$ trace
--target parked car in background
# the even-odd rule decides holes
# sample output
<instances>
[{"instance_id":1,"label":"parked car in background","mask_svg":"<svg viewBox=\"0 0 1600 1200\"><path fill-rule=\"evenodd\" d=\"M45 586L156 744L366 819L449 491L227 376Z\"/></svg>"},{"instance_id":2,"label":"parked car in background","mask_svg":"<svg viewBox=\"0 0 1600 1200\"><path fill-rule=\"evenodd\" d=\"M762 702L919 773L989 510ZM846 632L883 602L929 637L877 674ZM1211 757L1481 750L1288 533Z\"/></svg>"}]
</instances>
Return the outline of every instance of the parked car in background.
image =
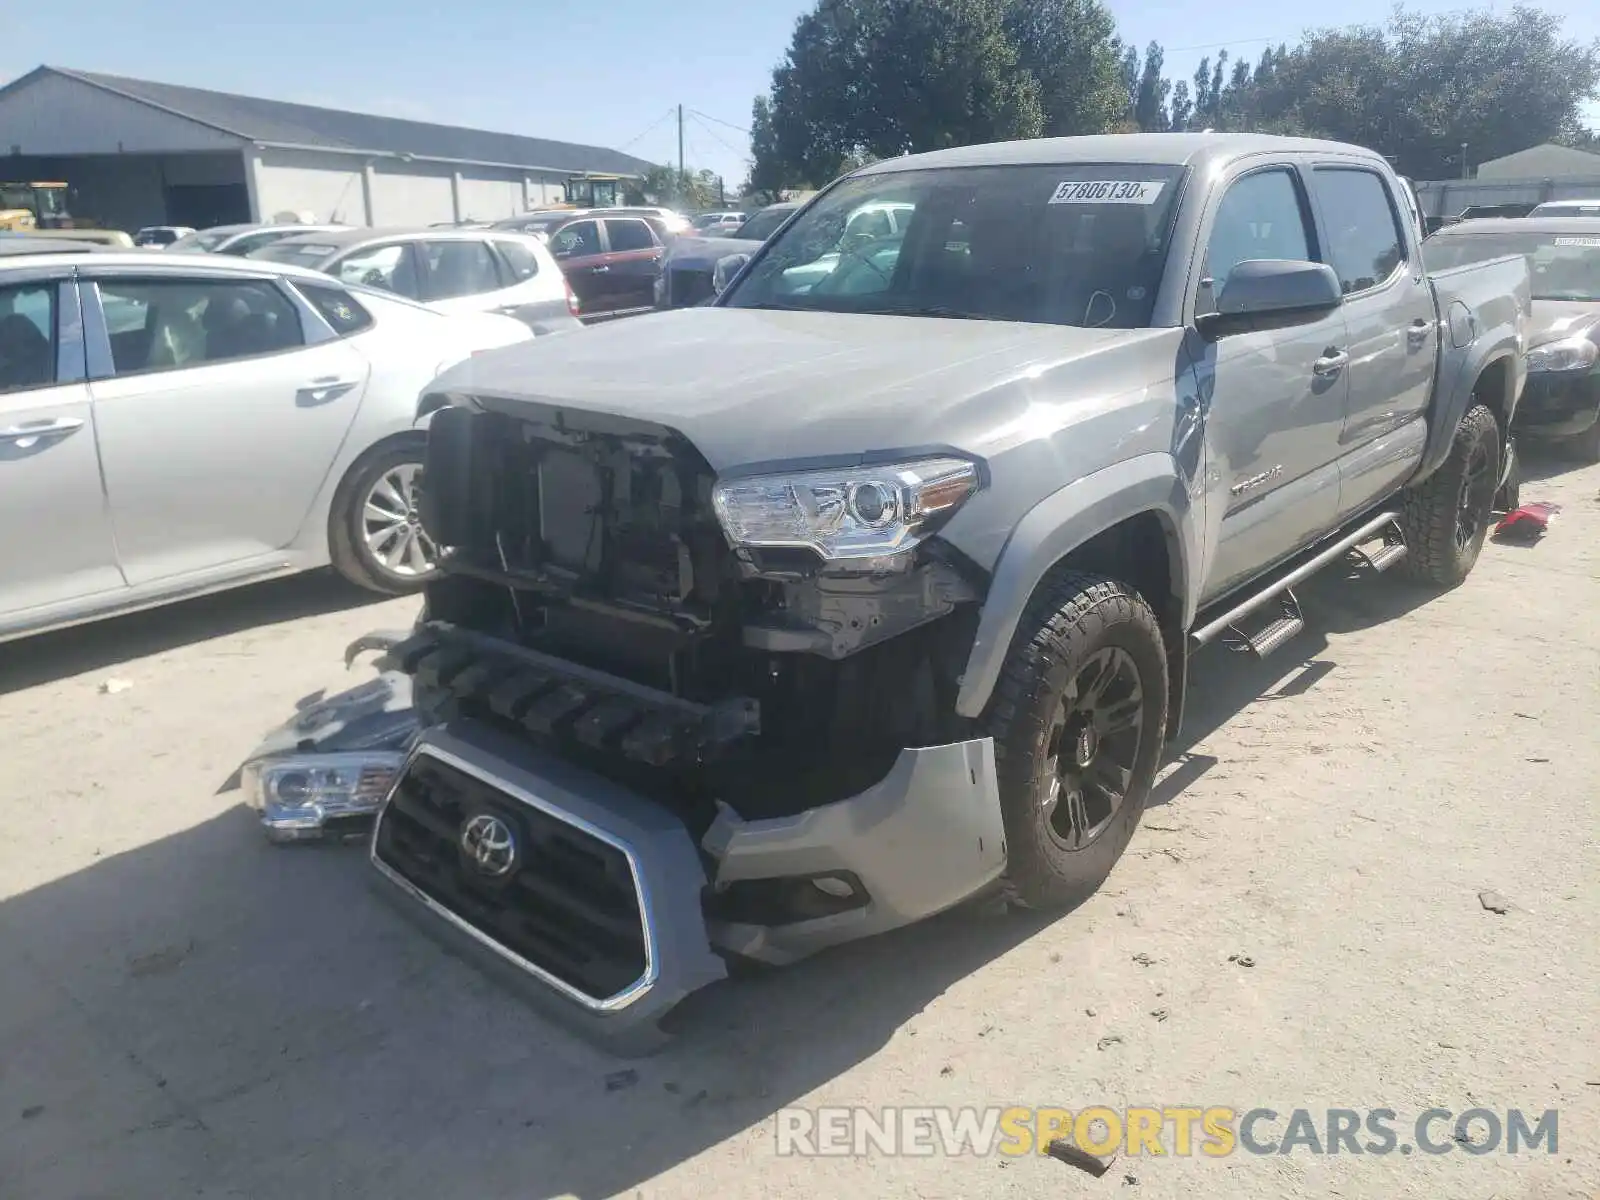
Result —
<instances>
[{"instance_id":1,"label":"parked car in background","mask_svg":"<svg viewBox=\"0 0 1600 1200\"><path fill-rule=\"evenodd\" d=\"M159 248L170 246L179 239L195 232L194 228L182 226L152 226L139 229L133 236L134 246Z\"/></svg>"},{"instance_id":2,"label":"parked car in background","mask_svg":"<svg viewBox=\"0 0 1600 1200\"><path fill-rule=\"evenodd\" d=\"M720 236L732 231L744 223L749 214L741 211L723 211L698 214L691 219L694 236Z\"/></svg>"},{"instance_id":3,"label":"parked car in background","mask_svg":"<svg viewBox=\"0 0 1600 1200\"><path fill-rule=\"evenodd\" d=\"M1600 198L1570 199L1544 202L1533 209L1528 215L1538 217L1600 217Z\"/></svg>"},{"instance_id":4,"label":"parked car in background","mask_svg":"<svg viewBox=\"0 0 1600 1200\"><path fill-rule=\"evenodd\" d=\"M254 251L279 240L315 232L342 230L350 227L338 224L275 223L271 224L248 224L217 226L189 233L170 244L167 250L181 252L202 252L243 257Z\"/></svg>"},{"instance_id":5,"label":"parked car in background","mask_svg":"<svg viewBox=\"0 0 1600 1200\"><path fill-rule=\"evenodd\" d=\"M53 254L93 252L109 249L98 243L74 240L35 237L30 234L20 234L0 233L0 258Z\"/></svg>"},{"instance_id":6,"label":"parked car in background","mask_svg":"<svg viewBox=\"0 0 1600 1200\"><path fill-rule=\"evenodd\" d=\"M581 217L600 218L617 218L628 217L644 219L650 226L658 239L664 246L679 236L692 233L693 228L688 218L668 209L640 207L614 207L602 209L574 209L542 210L495 222L492 227L541 237L546 240L558 229L573 220Z\"/></svg>"},{"instance_id":7,"label":"parked car in background","mask_svg":"<svg viewBox=\"0 0 1600 1200\"><path fill-rule=\"evenodd\" d=\"M583 316L592 316L651 306L660 263L671 235L663 235L647 216L614 215L619 210L609 209L574 215L547 225L536 237L546 245L576 296Z\"/></svg>"},{"instance_id":8,"label":"parked car in background","mask_svg":"<svg viewBox=\"0 0 1600 1200\"><path fill-rule=\"evenodd\" d=\"M490 315L449 317L379 291L343 286L317 273L250 260L105 252L8 256L0 262L0 510L13 518L0 523L0 640L332 563L348 579L379 592L402 593L419 587L433 569L434 551L417 524L414 485L426 439L416 424L417 396L439 372L477 352L530 338L522 323Z\"/></svg>"},{"instance_id":9,"label":"parked car in background","mask_svg":"<svg viewBox=\"0 0 1600 1200\"><path fill-rule=\"evenodd\" d=\"M505 231L431 228L372 229L364 228L288 237L251 253L251 258L295 265L326 273L344 282L382 289L448 313L493 312L518 318L539 335L578 327L576 301L550 251L537 238Z\"/></svg>"},{"instance_id":10,"label":"parked car in background","mask_svg":"<svg viewBox=\"0 0 1600 1200\"><path fill-rule=\"evenodd\" d=\"M122 230L104 229L74 228L70 230L37 228L27 232L24 236L40 239L54 239L78 242L89 242L109 248L134 249L134 243L131 235Z\"/></svg>"},{"instance_id":11,"label":"parked car in background","mask_svg":"<svg viewBox=\"0 0 1600 1200\"><path fill-rule=\"evenodd\" d=\"M1458 213L1458 220L1463 221L1502 218L1509 219L1520 218L1530 214L1535 205L1527 202L1514 202L1498 204L1469 206Z\"/></svg>"},{"instance_id":12,"label":"parked car in background","mask_svg":"<svg viewBox=\"0 0 1600 1200\"><path fill-rule=\"evenodd\" d=\"M1529 377L1517 413L1517 432L1541 439L1562 439L1588 462L1600 462L1600 217L1532 216L1517 219L1470 221L1439 230L1423 245L1429 271L1439 271L1510 255L1524 255L1531 273L1532 322L1525 354Z\"/></svg>"},{"instance_id":13,"label":"parked car in background","mask_svg":"<svg viewBox=\"0 0 1600 1200\"><path fill-rule=\"evenodd\" d=\"M685 236L677 239L662 260L659 283L652 298L657 308L678 308L703 303L715 294L713 276L717 262L732 255L750 253L774 233L802 206L802 202L792 201L771 205L750 216L736 229L713 236Z\"/></svg>"}]
</instances>

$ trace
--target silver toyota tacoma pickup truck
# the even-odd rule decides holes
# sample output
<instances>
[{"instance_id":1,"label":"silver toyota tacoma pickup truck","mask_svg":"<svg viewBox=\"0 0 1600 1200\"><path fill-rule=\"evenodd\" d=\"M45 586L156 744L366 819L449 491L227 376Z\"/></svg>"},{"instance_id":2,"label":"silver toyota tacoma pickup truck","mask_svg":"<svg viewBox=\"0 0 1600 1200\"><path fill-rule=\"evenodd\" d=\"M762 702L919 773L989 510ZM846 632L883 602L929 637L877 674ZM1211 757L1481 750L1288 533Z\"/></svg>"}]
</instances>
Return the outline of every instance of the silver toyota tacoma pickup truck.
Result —
<instances>
[{"instance_id":1,"label":"silver toyota tacoma pickup truck","mask_svg":"<svg viewBox=\"0 0 1600 1200\"><path fill-rule=\"evenodd\" d=\"M1336 559L1448 589L1473 569L1508 464L1530 301L1526 263L1516 256L1428 276L1408 195L1381 156L1347 145L1246 135L1179 134L1022 141L904 157L855 172L821 192L740 267L714 303L476 356L434 384L420 521L443 552L417 628L385 660L411 677L424 725L376 821L370 857L398 903L622 1048L647 1044L664 1012L741 960L781 963L988 895L1028 908L1065 908L1098 888L1126 848L1181 714L1190 652L1214 640L1265 655L1302 628L1294 585ZM885 237L850 237L852 214L887 204L906 217Z\"/></svg>"}]
</instances>

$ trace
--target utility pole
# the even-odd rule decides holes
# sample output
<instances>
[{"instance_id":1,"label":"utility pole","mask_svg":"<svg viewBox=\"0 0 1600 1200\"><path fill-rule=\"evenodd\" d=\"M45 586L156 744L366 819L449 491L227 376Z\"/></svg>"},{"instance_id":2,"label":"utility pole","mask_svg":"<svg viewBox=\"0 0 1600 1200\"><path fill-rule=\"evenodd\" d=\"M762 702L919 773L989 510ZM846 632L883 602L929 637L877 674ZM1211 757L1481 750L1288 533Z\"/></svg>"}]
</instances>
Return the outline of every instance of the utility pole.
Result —
<instances>
[{"instance_id":1,"label":"utility pole","mask_svg":"<svg viewBox=\"0 0 1600 1200\"><path fill-rule=\"evenodd\" d=\"M1469 178L1468 156L1468 143L1464 142L1460 144L1461 152L1461 179L1465 180Z\"/></svg>"},{"instance_id":2,"label":"utility pole","mask_svg":"<svg viewBox=\"0 0 1600 1200\"><path fill-rule=\"evenodd\" d=\"M684 115L683 106L681 102L677 107L678 137L678 181L677 185L678 199L681 204L685 187L684 134Z\"/></svg>"}]
</instances>

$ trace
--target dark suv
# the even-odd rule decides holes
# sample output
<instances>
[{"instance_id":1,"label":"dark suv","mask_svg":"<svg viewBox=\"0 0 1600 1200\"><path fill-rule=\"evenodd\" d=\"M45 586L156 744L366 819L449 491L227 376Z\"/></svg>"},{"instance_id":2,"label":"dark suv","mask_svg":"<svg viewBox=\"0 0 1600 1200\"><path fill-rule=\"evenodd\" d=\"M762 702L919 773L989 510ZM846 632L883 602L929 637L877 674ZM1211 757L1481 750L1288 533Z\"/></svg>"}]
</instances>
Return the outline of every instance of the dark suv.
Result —
<instances>
[{"instance_id":1,"label":"dark suv","mask_svg":"<svg viewBox=\"0 0 1600 1200\"><path fill-rule=\"evenodd\" d=\"M682 236L672 244L661 264L660 282L655 291L654 301L657 308L682 308L706 302L714 296L713 275L717 261L730 255L750 253L780 228L802 205L798 202L784 202L769 206L755 213L736 229L715 237Z\"/></svg>"}]
</instances>

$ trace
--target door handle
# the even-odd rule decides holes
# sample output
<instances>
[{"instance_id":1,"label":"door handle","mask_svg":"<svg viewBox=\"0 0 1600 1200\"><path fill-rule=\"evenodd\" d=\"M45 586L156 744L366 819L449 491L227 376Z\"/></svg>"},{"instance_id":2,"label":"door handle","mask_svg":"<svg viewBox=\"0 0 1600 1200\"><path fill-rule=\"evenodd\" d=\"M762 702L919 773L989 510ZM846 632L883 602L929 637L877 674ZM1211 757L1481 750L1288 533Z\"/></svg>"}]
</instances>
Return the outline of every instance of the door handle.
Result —
<instances>
[{"instance_id":1,"label":"door handle","mask_svg":"<svg viewBox=\"0 0 1600 1200\"><path fill-rule=\"evenodd\" d=\"M1414 347L1419 347L1426 342L1430 333L1434 327L1434 323L1417 319L1408 327L1407 336L1409 344Z\"/></svg>"},{"instance_id":2,"label":"door handle","mask_svg":"<svg viewBox=\"0 0 1600 1200\"><path fill-rule=\"evenodd\" d=\"M330 399L336 393L346 391L357 386L359 381L330 376L311 380L299 389L299 394L314 400Z\"/></svg>"},{"instance_id":3,"label":"door handle","mask_svg":"<svg viewBox=\"0 0 1600 1200\"><path fill-rule=\"evenodd\" d=\"M1349 355L1345 351L1329 348L1323 355L1313 362L1313 373L1320 377L1330 377L1336 375L1348 365Z\"/></svg>"},{"instance_id":4,"label":"door handle","mask_svg":"<svg viewBox=\"0 0 1600 1200\"><path fill-rule=\"evenodd\" d=\"M0 429L0 443L9 443L20 449L28 449L37 444L41 439L64 436L76 431L83 426L84 420L77 418L57 418L53 420Z\"/></svg>"},{"instance_id":5,"label":"door handle","mask_svg":"<svg viewBox=\"0 0 1600 1200\"><path fill-rule=\"evenodd\" d=\"M611 269L609 265L602 265L591 268L592 273L598 274L609 273L610 269Z\"/></svg>"}]
</instances>

